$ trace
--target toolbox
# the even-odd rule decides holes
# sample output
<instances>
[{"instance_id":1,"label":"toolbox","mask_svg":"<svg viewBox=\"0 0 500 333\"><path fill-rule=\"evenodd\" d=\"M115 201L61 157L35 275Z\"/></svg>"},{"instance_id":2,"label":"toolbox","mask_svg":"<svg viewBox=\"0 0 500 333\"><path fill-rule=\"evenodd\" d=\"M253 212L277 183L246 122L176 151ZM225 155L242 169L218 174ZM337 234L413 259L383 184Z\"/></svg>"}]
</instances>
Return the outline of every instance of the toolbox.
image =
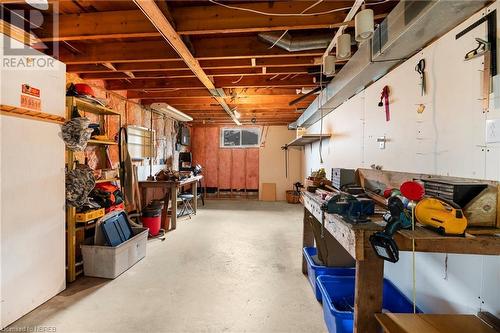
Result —
<instances>
[{"instance_id":1,"label":"toolbox","mask_svg":"<svg viewBox=\"0 0 500 333\"><path fill-rule=\"evenodd\" d=\"M464 207L473 199L487 187L487 184L470 182L452 181L447 180L431 179L433 180L422 179L424 186L426 195L432 196L454 202L462 208Z\"/></svg>"},{"instance_id":2,"label":"toolbox","mask_svg":"<svg viewBox=\"0 0 500 333\"><path fill-rule=\"evenodd\" d=\"M331 173L331 178L332 186L340 190L343 186L351 184L355 184L356 182L355 170L351 169L337 168L332 168Z\"/></svg>"}]
</instances>

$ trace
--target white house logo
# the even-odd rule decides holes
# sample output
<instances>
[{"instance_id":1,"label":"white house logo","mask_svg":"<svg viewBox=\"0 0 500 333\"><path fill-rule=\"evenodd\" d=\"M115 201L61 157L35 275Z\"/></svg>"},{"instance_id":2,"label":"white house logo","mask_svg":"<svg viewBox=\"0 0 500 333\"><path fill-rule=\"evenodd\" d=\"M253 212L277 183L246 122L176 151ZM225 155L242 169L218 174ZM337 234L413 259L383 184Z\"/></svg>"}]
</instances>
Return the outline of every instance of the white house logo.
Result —
<instances>
[{"instance_id":1,"label":"white house logo","mask_svg":"<svg viewBox=\"0 0 500 333\"><path fill-rule=\"evenodd\" d=\"M53 70L57 69L58 63L53 57L57 58L59 54L59 44L52 41L58 38L47 38L43 42L37 37L37 33L43 32L44 37L58 37L58 15L53 14L58 12L58 2L51 2L50 7L46 0L30 0L25 2L30 6L9 8L7 4L0 4L0 20L8 23L3 25L0 43L2 50L0 62L1 69L6 70ZM16 38L10 38L9 36L16 36ZM50 55L50 57L42 53Z\"/></svg>"}]
</instances>

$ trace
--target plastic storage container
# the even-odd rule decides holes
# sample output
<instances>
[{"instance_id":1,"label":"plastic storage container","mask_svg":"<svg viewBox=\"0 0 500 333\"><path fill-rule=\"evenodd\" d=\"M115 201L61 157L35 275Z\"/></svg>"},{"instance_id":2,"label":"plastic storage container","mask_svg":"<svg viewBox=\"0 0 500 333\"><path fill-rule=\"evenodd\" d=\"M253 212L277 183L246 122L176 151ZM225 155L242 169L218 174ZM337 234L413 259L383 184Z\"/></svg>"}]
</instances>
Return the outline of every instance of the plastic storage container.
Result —
<instances>
[{"instance_id":1,"label":"plastic storage container","mask_svg":"<svg viewBox=\"0 0 500 333\"><path fill-rule=\"evenodd\" d=\"M84 275L89 276L114 279L135 264L140 260L145 257L148 232L148 228L132 228L134 236L115 247L95 245L81 245L81 249L83 258L84 271Z\"/></svg>"},{"instance_id":2,"label":"plastic storage container","mask_svg":"<svg viewBox=\"0 0 500 333\"><path fill-rule=\"evenodd\" d=\"M317 249L314 247L305 247L303 250L303 254L305 258L307 263L308 279L315 294L317 300L320 302L322 301L322 296L320 291L317 285L317 277L322 275L339 276L355 276L355 268L342 268L322 266L315 263L312 257L317 255Z\"/></svg>"},{"instance_id":3,"label":"plastic storage container","mask_svg":"<svg viewBox=\"0 0 500 333\"><path fill-rule=\"evenodd\" d=\"M322 294L324 318L325 322L330 333L353 333L354 300L355 288L355 276L330 276L324 275L317 278L318 288ZM388 280L384 278L383 293L383 312L406 313L413 313L413 303L404 295ZM417 313L421 311L417 307Z\"/></svg>"}]
</instances>

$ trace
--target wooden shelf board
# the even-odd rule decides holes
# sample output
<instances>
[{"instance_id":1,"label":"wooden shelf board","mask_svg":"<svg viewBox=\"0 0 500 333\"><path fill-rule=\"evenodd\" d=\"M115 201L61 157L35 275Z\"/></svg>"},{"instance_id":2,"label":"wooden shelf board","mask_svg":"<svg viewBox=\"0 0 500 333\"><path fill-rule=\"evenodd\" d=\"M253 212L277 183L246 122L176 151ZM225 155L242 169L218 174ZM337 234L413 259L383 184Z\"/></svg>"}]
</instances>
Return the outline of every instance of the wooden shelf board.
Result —
<instances>
[{"instance_id":1,"label":"wooden shelf board","mask_svg":"<svg viewBox=\"0 0 500 333\"><path fill-rule=\"evenodd\" d=\"M288 147L301 147L318 141L321 139L329 139L331 136L331 134L321 134L323 135L317 134L307 134L293 140L286 145Z\"/></svg>"},{"instance_id":2,"label":"wooden shelf board","mask_svg":"<svg viewBox=\"0 0 500 333\"><path fill-rule=\"evenodd\" d=\"M109 108L98 105L84 99L76 97L67 97L68 101L67 104L70 105L76 104L77 108L81 111L100 115L119 115L121 114Z\"/></svg>"},{"instance_id":3,"label":"wooden shelf board","mask_svg":"<svg viewBox=\"0 0 500 333\"><path fill-rule=\"evenodd\" d=\"M8 116L12 116L34 120L47 122L59 124L63 124L65 122L65 118L61 116L46 113L19 107L12 106L8 105L0 104L0 113Z\"/></svg>"},{"instance_id":4,"label":"wooden shelf board","mask_svg":"<svg viewBox=\"0 0 500 333\"><path fill-rule=\"evenodd\" d=\"M96 183L114 182L119 181L121 180L118 178L110 178L108 179L102 179L96 180Z\"/></svg>"},{"instance_id":5,"label":"wooden shelf board","mask_svg":"<svg viewBox=\"0 0 500 333\"><path fill-rule=\"evenodd\" d=\"M117 145L118 143L113 141L109 141L99 140L90 139L88 142L88 144L93 145Z\"/></svg>"}]
</instances>

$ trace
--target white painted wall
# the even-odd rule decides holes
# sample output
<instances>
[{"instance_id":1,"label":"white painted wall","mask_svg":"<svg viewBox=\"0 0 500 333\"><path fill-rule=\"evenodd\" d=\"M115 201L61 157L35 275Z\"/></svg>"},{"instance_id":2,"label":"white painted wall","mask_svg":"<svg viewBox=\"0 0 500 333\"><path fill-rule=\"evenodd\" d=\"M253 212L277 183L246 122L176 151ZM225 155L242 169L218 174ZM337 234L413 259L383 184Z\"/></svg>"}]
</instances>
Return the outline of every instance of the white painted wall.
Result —
<instances>
[{"instance_id":1,"label":"white painted wall","mask_svg":"<svg viewBox=\"0 0 500 333\"><path fill-rule=\"evenodd\" d=\"M268 126L263 131L266 135L265 140L259 150L259 195L262 196L262 190L261 188L263 183L276 183L276 200L281 201L286 200L286 190L293 190L293 184L299 181L302 182L301 177L302 172L301 155L299 148L289 148L288 153L288 177L286 177L285 166L285 154L281 147L296 138L296 131L288 130L287 126Z\"/></svg>"},{"instance_id":2,"label":"white painted wall","mask_svg":"<svg viewBox=\"0 0 500 333\"><path fill-rule=\"evenodd\" d=\"M6 326L65 289L65 187L64 164L65 147L60 135L60 126L55 124L0 115L0 290L0 329ZM24 69L10 70L2 68L0 72L0 104L19 106L22 83L41 88L42 112L65 116L65 65L59 62L57 69L38 71ZM4 56L4 35L0 34L0 61Z\"/></svg>"},{"instance_id":3,"label":"white painted wall","mask_svg":"<svg viewBox=\"0 0 500 333\"><path fill-rule=\"evenodd\" d=\"M319 159L319 145L315 144L310 148L306 146L304 171L307 175L311 170L319 168L343 167L350 168L369 167L373 164L380 165L386 170L427 173L484 179L500 180L500 144L485 144L485 119L500 119L500 87L495 83L496 98L492 99L490 111L487 115L482 113L481 96L482 57L467 62L463 61L464 54L475 47L474 37L485 38L486 30L484 23L457 41L454 35L481 17L488 10L497 9L497 18L500 10L499 2L495 2L488 8L476 14L458 27L429 46L325 117L323 127L324 133L332 133L333 138L323 146L323 165ZM427 313L475 313L481 309L500 315L500 256L456 255L417 253L417 303ZM411 253L404 252L397 264L386 263L384 274L410 297L412 286ZM422 56L426 61L427 85L427 96L420 97L419 76L413 69ZM391 88L390 101L391 122L386 122L384 109L377 106L382 88L386 85ZM385 150L378 149L377 137L386 135L388 141ZM308 133L320 133L319 121L308 129ZM424 113L418 114L415 109L420 102L426 106Z\"/></svg>"}]
</instances>

